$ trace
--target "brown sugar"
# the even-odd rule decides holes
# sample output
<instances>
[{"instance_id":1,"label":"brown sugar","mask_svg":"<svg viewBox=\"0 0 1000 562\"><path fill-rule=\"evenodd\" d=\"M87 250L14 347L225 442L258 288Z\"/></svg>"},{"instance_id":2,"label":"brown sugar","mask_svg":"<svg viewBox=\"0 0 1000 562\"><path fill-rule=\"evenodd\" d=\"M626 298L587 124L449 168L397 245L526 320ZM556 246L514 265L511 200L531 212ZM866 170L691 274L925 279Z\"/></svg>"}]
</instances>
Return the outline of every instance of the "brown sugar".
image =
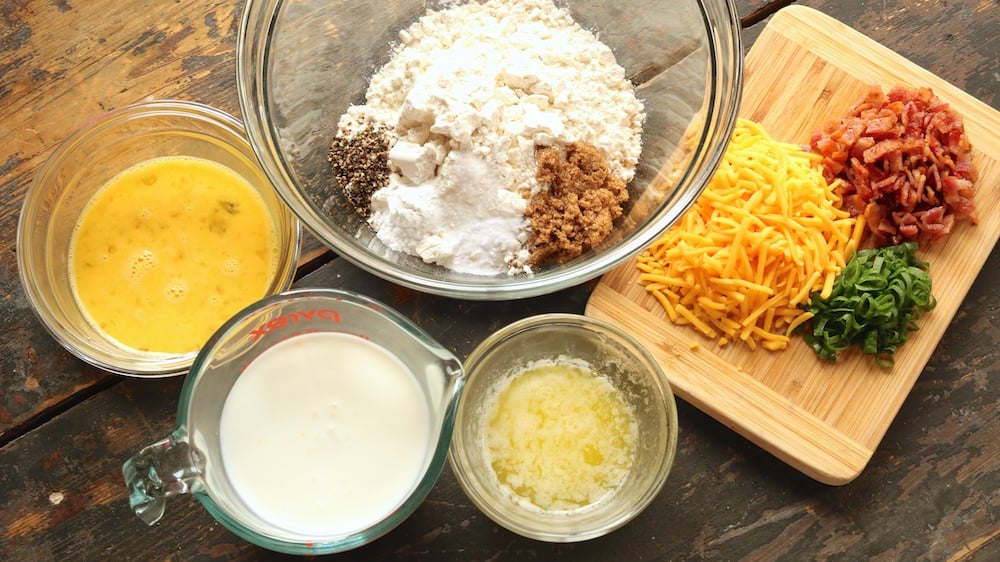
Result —
<instances>
[{"instance_id":1,"label":"brown sugar","mask_svg":"<svg viewBox=\"0 0 1000 562\"><path fill-rule=\"evenodd\" d=\"M629 199L625 181L610 172L605 160L591 144L577 142L566 146L564 151L553 147L540 147L536 149L537 171L536 178L544 188L530 199L526 212L532 227L532 247L531 264L536 266L545 261L564 262L574 258L603 241L611 231L614 220L622 214L622 204Z\"/></svg>"}]
</instances>

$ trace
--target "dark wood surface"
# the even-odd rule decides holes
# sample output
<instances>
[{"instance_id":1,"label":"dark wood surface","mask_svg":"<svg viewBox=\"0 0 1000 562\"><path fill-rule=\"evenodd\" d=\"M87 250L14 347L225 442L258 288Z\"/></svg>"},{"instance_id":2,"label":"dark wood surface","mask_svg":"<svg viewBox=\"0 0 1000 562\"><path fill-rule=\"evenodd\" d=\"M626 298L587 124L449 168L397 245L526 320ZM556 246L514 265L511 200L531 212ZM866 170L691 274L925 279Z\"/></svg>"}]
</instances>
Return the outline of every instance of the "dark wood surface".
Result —
<instances>
[{"instance_id":1,"label":"dark wood surface","mask_svg":"<svg viewBox=\"0 0 1000 562\"><path fill-rule=\"evenodd\" d=\"M148 528L130 513L119 466L140 448L170 433L182 379L144 380L114 377L87 366L60 348L34 317L18 281L14 238L21 201L35 171L63 138L103 111L148 97L198 100L238 115L233 50L243 3L219 1L0 0L0 329L0 560L158 560L282 558L242 541L214 522L191 496L170 500L164 520ZM664 491L638 519L608 536L577 545L553 545L523 539L496 526L471 506L447 468L426 502L401 526L372 545L338 556L346 560L808 560L1000 560L1000 324L1000 257L996 248L864 474L844 487L828 487L806 478L685 403L678 404L681 430L676 462ZM856 28L996 108L1000 108L1000 3L994 0L846 2L838 0L802 1ZM463 359L489 332L520 317L547 311L582 312L592 283L536 299L497 303L472 303L421 294L385 283L332 256L314 240L307 239L299 285L349 288L386 302L413 319ZM750 46L771 13L789 1L739 0L746 44Z\"/></svg>"}]
</instances>

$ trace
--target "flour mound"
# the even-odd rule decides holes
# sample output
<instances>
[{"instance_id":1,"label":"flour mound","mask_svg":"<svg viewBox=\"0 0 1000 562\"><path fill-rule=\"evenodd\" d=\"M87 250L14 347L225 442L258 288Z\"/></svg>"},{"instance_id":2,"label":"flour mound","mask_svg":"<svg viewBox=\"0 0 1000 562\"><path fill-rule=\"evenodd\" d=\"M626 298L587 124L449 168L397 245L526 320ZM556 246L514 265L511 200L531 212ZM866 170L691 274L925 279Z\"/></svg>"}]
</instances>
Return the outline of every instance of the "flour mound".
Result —
<instances>
[{"instance_id":1,"label":"flour mound","mask_svg":"<svg viewBox=\"0 0 1000 562\"><path fill-rule=\"evenodd\" d=\"M547 187L537 181L536 147L564 147L576 142L589 143L606 162L610 172L627 183L631 180L639 157L644 108L610 49L549 0L489 1L429 12L400 34L400 42L389 62L372 77L365 104L350 107L339 123L340 135L348 135L375 125L385 127L390 147L388 184L372 194L369 221L382 241L390 247L461 272L485 275L531 273L531 223L525 216L528 199Z\"/></svg>"}]
</instances>

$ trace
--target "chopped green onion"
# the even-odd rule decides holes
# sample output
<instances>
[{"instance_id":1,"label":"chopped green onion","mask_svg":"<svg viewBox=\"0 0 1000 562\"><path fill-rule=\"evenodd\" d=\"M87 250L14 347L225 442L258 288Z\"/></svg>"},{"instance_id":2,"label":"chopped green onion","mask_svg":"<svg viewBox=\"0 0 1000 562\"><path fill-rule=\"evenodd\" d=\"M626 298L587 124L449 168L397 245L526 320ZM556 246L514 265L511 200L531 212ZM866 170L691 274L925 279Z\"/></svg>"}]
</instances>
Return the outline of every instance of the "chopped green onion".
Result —
<instances>
[{"instance_id":1,"label":"chopped green onion","mask_svg":"<svg viewBox=\"0 0 1000 562\"><path fill-rule=\"evenodd\" d=\"M814 315L810 321L800 326L797 330L820 357L835 362L838 354L852 346L860 347L865 354L874 356L879 365L886 369L894 364L896 351L906 340L909 333L918 329L917 320L937 304L931 292L931 282L927 264L916 257L917 244L912 241L895 246L858 251L850 260L835 280L831 295L823 300L818 293L813 293L809 304L800 306Z\"/></svg>"}]
</instances>

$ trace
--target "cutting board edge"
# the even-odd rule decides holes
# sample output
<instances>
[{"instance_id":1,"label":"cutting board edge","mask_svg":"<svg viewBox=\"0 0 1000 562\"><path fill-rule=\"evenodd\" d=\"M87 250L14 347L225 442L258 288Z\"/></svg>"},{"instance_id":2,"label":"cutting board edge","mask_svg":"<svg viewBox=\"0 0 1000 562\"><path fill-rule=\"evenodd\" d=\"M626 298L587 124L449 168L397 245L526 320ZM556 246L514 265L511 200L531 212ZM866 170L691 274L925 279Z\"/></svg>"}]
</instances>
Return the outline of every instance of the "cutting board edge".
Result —
<instances>
[{"instance_id":1,"label":"cutting board edge","mask_svg":"<svg viewBox=\"0 0 1000 562\"><path fill-rule=\"evenodd\" d=\"M874 453L874 448L868 447L830 425L721 358L700 350L692 350L681 340L657 342L636 325L643 320L661 320L637 303L610 287L602 284L596 287L585 307L584 314L619 327L640 341L662 368L676 396L695 407L797 470L821 483L840 486L851 482L864 470ZM698 368L693 364L700 361L710 362L712 368ZM809 432L800 431L808 426Z\"/></svg>"},{"instance_id":2,"label":"cutting board edge","mask_svg":"<svg viewBox=\"0 0 1000 562\"><path fill-rule=\"evenodd\" d=\"M967 131L974 145L993 165L1000 160L1000 138L987 132L1000 130L1000 113L981 101L858 31L814 9L802 6L789 6L776 13L762 32L755 46L760 46L769 37L779 38L796 47L808 51L828 64L859 80L880 84L886 88L909 81L914 86L925 80L934 85L935 92L944 92L942 98L973 109L973 119L966 119ZM892 397L890 410L878 425L869 428L871 434L866 437L860 433L855 437L841 431L834 423L827 424L833 432L842 434L848 447L860 455L854 463L837 462L849 468L832 472L818 457L806 458L789 451L784 436L745 428L743 420L735 419L710 397L700 396L680 381L675 386L677 395L788 464L814 479L829 484L843 484L852 480L864 470L920 374L922 368L906 376L905 393ZM812 45L817 41L807 36L819 30L829 38L843 31L852 43L855 36L862 48L878 49L871 57L882 59L879 66L854 74L849 62L862 60L852 53L834 61L826 60L830 53L832 40L825 45ZM1000 236L1000 225L981 225L974 258L978 272L988 259ZM971 283L963 288L960 301L947 308L949 323L970 288ZM879 68L889 68L898 63L902 72L890 72L881 80L868 80L878 76ZM782 26L798 26L792 36L807 35L799 40L781 34ZM996 209L998 205L996 193L990 193L988 208ZM588 301L586 314L595 315L594 309ZM754 48L748 56L762 56ZM938 310L936 315L939 319L947 310ZM623 286L621 291L636 295ZM890 82L894 73L900 80ZM815 30L827 24L828 29ZM869 63L867 58L858 64ZM801 435L795 438L808 439Z\"/></svg>"},{"instance_id":3,"label":"cutting board edge","mask_svg":"<svg viewBox=\"0 0 1000 562\"><path fill-rule=\"evenodd\" d=\"M852 60L864 59L859 53L867 49L881 51L880 55L900 63L893 71L915 76L912 86L928 82L936 82L934 89L937 93L945 92L946 101L960 100L964 112L974 112L975 119L965 119L967 128L971 125L977 134L972 140L974 146L995 159L1000 158L1000 137L992 133L1000 129L1000 113L991 107L954 84L937 75L900 53L881 44L867 35L812 7L793 4L776 11L760 35L775 34L826 60L830 64L843 68L832 59L834 52L829 47L832 41L821 42L820 38L833 38L831 27L859 42L850 51ZM881 79L886 73L872 72L878 75L873 83L880 83L885 89L896 85ZM760 51L750 48L747 57ZM858 44L863 44L865 49L857 48ZM755 44L761 43L760 36Z\"/></svg>"}]
</instances>

